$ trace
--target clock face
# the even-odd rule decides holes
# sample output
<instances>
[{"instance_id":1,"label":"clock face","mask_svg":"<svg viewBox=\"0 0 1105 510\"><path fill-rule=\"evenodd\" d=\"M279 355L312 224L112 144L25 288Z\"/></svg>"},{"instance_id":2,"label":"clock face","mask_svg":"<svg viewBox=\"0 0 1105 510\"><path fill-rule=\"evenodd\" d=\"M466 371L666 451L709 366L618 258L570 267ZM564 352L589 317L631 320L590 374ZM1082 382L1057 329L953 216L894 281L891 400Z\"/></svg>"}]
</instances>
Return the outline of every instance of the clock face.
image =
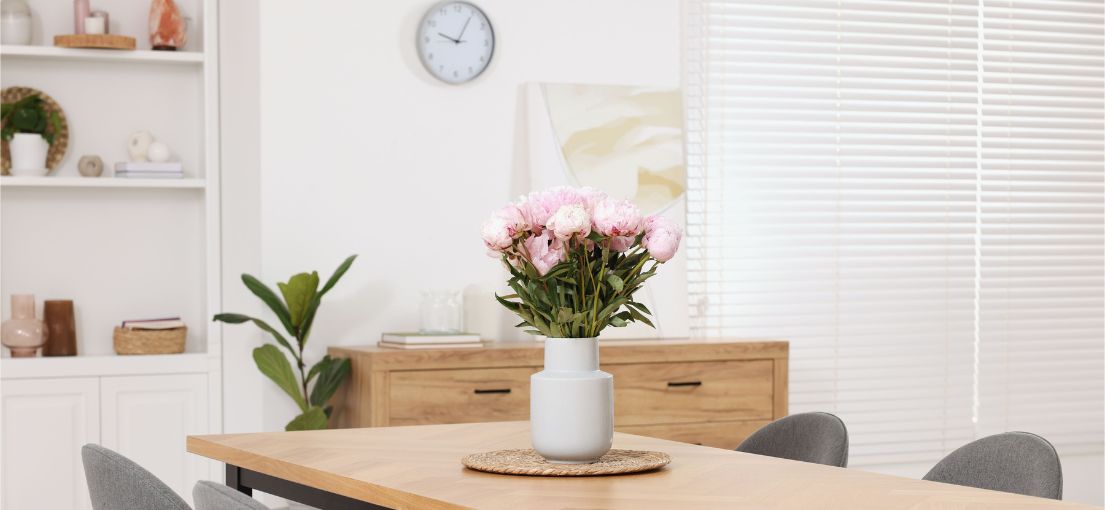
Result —
<instances>
[{"instance_id":1,"label":"clock face","mask_svg":"<svg viewBox=\"0 0 1105 510\"><path fill-rule=\"evenodd\" d=\"M477 7L470 3L458 1L447 1L438 4L431 8L422 19L418 32L418 50L422 63L431 74L441 80L453 84L463 83L473 79L486 69L492 57L495 42L491 25L485 14Z\"/></svg>"}]
</instances>

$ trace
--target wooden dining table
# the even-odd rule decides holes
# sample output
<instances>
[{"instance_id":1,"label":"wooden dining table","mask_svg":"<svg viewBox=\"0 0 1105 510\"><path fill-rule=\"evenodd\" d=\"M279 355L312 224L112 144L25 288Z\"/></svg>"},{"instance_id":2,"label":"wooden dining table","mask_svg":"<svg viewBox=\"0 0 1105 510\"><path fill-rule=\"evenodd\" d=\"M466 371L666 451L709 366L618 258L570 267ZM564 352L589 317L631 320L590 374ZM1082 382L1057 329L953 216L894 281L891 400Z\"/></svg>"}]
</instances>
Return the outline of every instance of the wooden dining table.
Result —
<instances>
[{"instance_id":1,"label":"wooden dining table","mask_svg":"<svg viewBox=\"0 0 1105 510\"><path fill-rule=\"evenodd\" d=\"M1019 509L1032 510L1094 508L1078 504L873 473L861 470L824 466L620 433L615 433L614 448L659 451L670 455L673 461L663 469L632 475L584 477L549 477L497 475L470 470L461 465L461 458L470 453L529 447L529 422L483 423L192 436L187 439L188 452L226 463L226 484L248 494L255 490L291 499L326 510L349 509L647 509L880 509Z\"/></svg>"}]
</instances>

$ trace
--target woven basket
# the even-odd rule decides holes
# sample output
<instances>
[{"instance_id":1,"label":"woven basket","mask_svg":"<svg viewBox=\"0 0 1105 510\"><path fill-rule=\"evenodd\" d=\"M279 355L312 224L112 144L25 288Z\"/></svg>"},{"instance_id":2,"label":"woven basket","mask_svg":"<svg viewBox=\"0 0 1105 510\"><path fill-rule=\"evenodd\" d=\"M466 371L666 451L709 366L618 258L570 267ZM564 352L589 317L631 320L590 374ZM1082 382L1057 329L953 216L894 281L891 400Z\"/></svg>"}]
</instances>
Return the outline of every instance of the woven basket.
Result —
<instances>
[{"instance_id":1,"label":"woven basket","mask_svg":"<svg viewBox=\"0 0 1105 510\"><path fill-rule=\"evenodd\" d=\"M114 330L113 340L116 353L122 355L147 354L172 354L184 352L187 327L163 330L141 330L127 329L117 326Z\"/></svg>"}]
</instances>

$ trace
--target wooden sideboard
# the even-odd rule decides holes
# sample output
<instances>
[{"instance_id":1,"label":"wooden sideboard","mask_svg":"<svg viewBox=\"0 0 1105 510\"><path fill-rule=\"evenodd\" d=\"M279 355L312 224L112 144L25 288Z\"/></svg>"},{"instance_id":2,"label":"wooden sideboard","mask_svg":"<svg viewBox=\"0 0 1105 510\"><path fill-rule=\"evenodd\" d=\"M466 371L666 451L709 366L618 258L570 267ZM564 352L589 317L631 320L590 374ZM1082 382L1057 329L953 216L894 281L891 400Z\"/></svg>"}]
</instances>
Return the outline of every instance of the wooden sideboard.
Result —
<instances>
[{"instance_id":1,"label":"wooden sideboard","mask_svg":"<svg viewBox=\"0 0 1105 510\"><path fill-rule=\"evenodd\" d=\"M614 376L616 431L730 449L763 425L787 414L788 343L784 341L678 340L609 341L600 344L601 368ZM352 375L334 397L336 428L527 420L529 416L529 376L542 369L543 347L538 342L490 343L479 349L396 350L373 346L328 348L330 356L351 358Z\"/></svg>"}]
</instances>

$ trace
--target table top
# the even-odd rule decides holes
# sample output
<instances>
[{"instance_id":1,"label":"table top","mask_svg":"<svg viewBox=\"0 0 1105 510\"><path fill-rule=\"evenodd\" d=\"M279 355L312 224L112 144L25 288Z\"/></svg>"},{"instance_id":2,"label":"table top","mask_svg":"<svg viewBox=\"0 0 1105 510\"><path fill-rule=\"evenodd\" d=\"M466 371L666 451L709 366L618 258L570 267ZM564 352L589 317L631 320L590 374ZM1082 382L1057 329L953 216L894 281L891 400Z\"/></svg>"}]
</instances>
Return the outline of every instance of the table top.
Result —
<instances>
[{"instance_id":1,"label":"table top","mask_svg":"<svg viewBox=\"0 0 1105 510\"><path fill-rule=\"evenodd\" d=\"M469 453L529 446L529 422L486 423L196 436L188 436L187 451L218 461L391 508L448 509L551 509L555 508L652 509L690 508L761 509L971 509L1057 509L1094 508L1070 503L798 462L620 433L615 433L614 448L663 451L674 459L666 468L649 473L619 476L566 478L510 476L483 473L465 469L459 460Z\"/></svg>"}]
</instances>

